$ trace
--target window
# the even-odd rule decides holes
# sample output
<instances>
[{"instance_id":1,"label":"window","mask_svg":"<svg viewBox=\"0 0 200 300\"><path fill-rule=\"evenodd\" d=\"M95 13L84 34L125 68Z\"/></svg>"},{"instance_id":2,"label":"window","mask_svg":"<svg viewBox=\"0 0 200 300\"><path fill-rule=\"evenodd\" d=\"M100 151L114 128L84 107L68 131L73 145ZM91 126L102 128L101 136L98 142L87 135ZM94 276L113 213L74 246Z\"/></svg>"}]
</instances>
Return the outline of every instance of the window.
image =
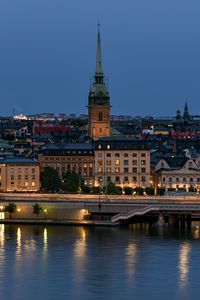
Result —
<instances>
[{"instance_id":1,"label":"window","mask_svg":"<svg viewBox=\"0 0 200 300\"><path fill-rule=\"evenodd\" d=\"M101 166L102 166L103 163L102 160L98 160L98 165ZM85 164L84 163L84 165L85 165Z\"/></svg>"},{"instance_id":2,"label":"window","mask_svg":"<svg viewBox=\"0 0 200 300\"><path fill-rule=\"evenodd\" d=\"M176 181L177 182L179 182L179 178L177 176Z\"/></svg>"},{"instance_id":3,"label":"window","mask_svg":"<svg viewBox=\"0 0 200 300\"><path fill-rule=\"evenodd\" d=\"M146 165L146 160L141 160L141 165Z\"/></svg>"},{"instance_id":4,"label":"window","mask_svg":"<svg viewBox=\"0 0 200 300\"><path fill-rule=\"evenodd\" d=\"M28 182L25 182L25 186L27 187L28 186Z\"/></svg>"},{"instance_id":5,"label":"window","mask_svg":"<svg viewBox=\"0 0 200 300\"><path fill-rule=\"evenodd\" d=\"M128 173L129 171L128 167L125 167L124 169L124 173Z\"/></svg>"},{"instance_id":6,"label":"window","mask_svg":"<svg viewBox=\"0 0 200 300\"><path fill-rule=\"evenodd\" d=\"M91 163L89 163L89 168L93 168L93 164Z\"/></svg>"},{"instance_id":7,"label":"window","mask_svg":"<svg viewBox=\"0 0 200 300\"><path fill-rule=\"evenodd\" d=\"M98 149L102 149L102 145L100 143L98 146Z\"/></svg>"},{"instance_id":8,"label":"window","mask_svg":"<svg viewBox=\"0 0 200 300\"><path fill-rule=\"evenodd\" d=\"M25 175L25 180L28 180L28 175Z\"/></svg>"},{"instance_id":9,"label":"window","mask_svg":"<svg viewBox=\"0 0 200 300\"><path fill-rule=\"evenodd\" d=\"M120 172L120 168L118 167L115 168L115 173L119 173Z\"/></svg>"},{"instance_id":10,"label":"window","mask_svg":"<svg viewBox=\"0 0 200 300\"><path fill-rule=\"evenodd\" d=\"M172 182L172 177L169 177L169 182Z\"/></svg>"},{"instance_id":11,"label":"window","mask_svg":"<svg viewBox=\"0 0 200 300\"><path fill-rule=\"evenodd\" d=\"M120 153L115 153L115 157L120 157Z\"/></svg>"},{"instance_id":12,"label":"window","mask_svg":"<svg viewBox=\"0 0 200 300\"><path fill-rule=\"evenodd\" d=\"M107 148L108 149L110 149L110 145L108 143Z\"/></svg>"},{"instance_id":13,"label":"window","mask_svg":"<svg viewBox=\"0 0 200 300\"><path fill-rule=\"evenodd\" d=\"M35 182L32 182L32 187L36 186L35 185Z\"/></svg>"},{"instance_id":14,"label":"window","mask_svg":"<svg viewBox=\"0 0 200 300\"><path fill-rule=\"evenodd\" d=\"M132 163L133 165L137 165L137 160L133 160Z\"/></svg>"},{"instance_id":15,"label":"window","mask_svg":"<svg viewBox=\"0 0 200 300\"><path fill-rule=\"evenodd\" d=\"M147 181L146 180L145 176L141 176L141 181L143 182Z\"/></svg>"},{"instance_id":16,"label":"window","mask_svg":"<svg viewBox=\"0 0 200 300\"><path fill-rule=\"evenodd\" d=\"M35 168L32 168L32 173L35 173Z\"/></svg>"},{"instance_id":17,"label":"window","mask_svg":"<svg viewBox=\"0 0 200 300\"><path fill-rule=\"evenodd\" d=\"M128 176L125 176L124 178L124 182L128 182Z\"/></svg>"},{"instance_id":18,"label":"window","mask_svg":"<svg viewBox=\"0 0 200 300\"><path fill-rule=\"evenodd\" d=\"M111 160L106 160L106 164L109 165L111 165Z\"/></svg>"},{"instance_id":19,"label":"window","mask_svg":"<svg viewBox=\"0 0 200 300\"><path fill-rule=\"evenodd\" d=\"M10 171L12 173L14 173L14 168L11 168Z\"/></svg>"},{"instance_id":20,"label":"window","mask_svg":"<svg viewBox=\"0 0 200 300\"><path fill-rule=\"evenodd\" d=\"M107 153L106 156L107 157L111 157L111 153Z\"/></svg>"},{"instance_id":21,"label":"window","mask_svg":"<svg viewBox=\"0 0 200 300\"><path fill-rule=\"evenodd\" d=\"M32 175L32 180L35 180L35 175ZM65 169L62 168L62 172L64 173Z\"/></svg>"},{"instance_id":22,"label":"window","mask_svg":"<svg viewBox=\"0 0 200 300\"><path fill-rule=\"evenodd\" d=\"M197 178L197 182L200 182L200 178Z\"/></svg>"},{"instance_id":23,"label":"window","mask_svg":"<svg viewBox=\"0 0 200 300\"><path fill-rule=\"evenodd\" d=\"M135 167L133 167L132 171L134 172L132 173L137 173L137 168Z\"/></svg>"},{"instance_id":24,"label":"window","mask_svg":"<svg viewBox=\"0 0 200 300\"><path fill-rule=\"evenodd\" d=\"M124 165L128 165L128 160L124 160Z\"/></svg>"},{"instance_id":25,"label":"window","mask_svg":"<svg viewBox=\"0 0 200 300\"><path fill-rule=\"evenodd\" d=\"M102 157L103 156L102 153L98 153L98 157Z\"/></svg>"},{"instance_id":26,"label":"window","mask_svg":"<svg viewBox=\"0 0 200 300\"><path fill-rule=\"evenodd\" d=\"M106 170L106 172L110 173L111 172L111 168L109 167L107 167Z\"/></svg>"},{"instance_id":27,"label":"window","mask_svg":"<svg viewBox=\"0 0 200 300\"><path fill-rule=\"evenodd\" d=\"M132 157L137 157L137 153L132 153Z\"/></svg>"},{"instance_id":28,"label":"window","mask_svg":"<svg viewBox=\"0 0 200 300\"><path fill-rule=\"evenodd\" d=\"M100 184L103 180L102 177L98 177L98 181Z\"/></svg>"},{"instance_id":29,"label":"window","mask_svg":"<svg viewBox=\"0 0 200 300\"><path fill-rule=\"evenodd\" d=\"M193 178L190 178L190 182L193 182Z\"/></svg>"},{"instance_id":30,"label":"window","mask_svg":"<svg viewBox=\"0 0 200 300\"><path fill-rule=\"evenodd\" d=\"M124 153L124 157L128 157L128 153Z\"/></svg>"},{"instance_id":31,"label":"window","mask_svg":"<svg viewBox=\"0 0 200 300\"><path fill-rule=\"evenodd\" d=\"M102 112L99 112L98 115L98 120L101 121L103 120L103 116Z\"/></svg>"},{"instance_id":32,"label":"window","mask_svg":"<svg viewBox=\"0 0 200 300\"><path fill-rule=\"evenodd\" d=\"M120 165L120 160L118 158L115 162L115 165Z\"/></svg>"},{"instance_id":33,"label":"window","mask_svg":"<svg viewBox=\"0 0 200 300\"><path fill-rule=\"evenodd\" d=\"M144 173L146 172L146 168L141 168L141 172Z\"/></svg>"},{"instance_id":34,"label":"window","mask_svg":"<svg viewBox=\"0 0 200 300\"><path fill-rule=\"evenodd\" d=\"M111 177L109 176L107 176L107 182L110 182L111 181Z\"/></svg>"},{"instance_id":35,"label":"window","mask_svg":"<svg viewBox=\"0 0 200 300\"><path fill-rule=\"evenodd\" d=\"M115 177L115 182L119 183L120 181L120 177L118 176Z\"/></svg>"},{"instance_id":36,"label":"window","mask_svg":"<svg viewBox=\"0 0 200 300\"><path fill-rule=\"evenodd\" d=\"M183 180L184 184L186 182L186 178L184 176Z\"/></svg>"},{"instance_id":37,"label":"window","mask_svg":"<svg viewBox=\"0 0 200 300\"><path fill-rule=\"evenodd\" d=\"M18 180L21 180L21 175L18 175Z\"/></svg>"},{"instance_id":38,"label":"window","mask_svg":"<svg viewBox=\"0 0 200 300\"><path fill-rule=\"evenodd\" d=\"M99 173L102 173L103 170L102 167L99 167L98 170Z\"/></svg>"},{"instance_id":39,"label":"window","mask_svg":"<svg viewBox=\"0 0 200 300\"><path fill-rule=\"evenodd\" d=\"M133 176L133 182L137 182L137 177L135 176Z\"/></svg>"},{"instance_id":40,"label":"window","mask_svg":"<svg viewBox=\"0 0 200 300\"><path fill-rule=\"evenodd\" d=\"M165 182L165 177L163 177L163 182Z\"/></svg>"},{"instance_id":41,"label":"window","mask_svg":"<svg viewBox=\"0 0 200 300\"><path fill-rule=\"evenodd\" d=\"M141 157L146 157L146 153L141 153Z\"/></svg>"},{"instance_id":42,"label":"window","mask_svg":"<svg viewBox=\"0 0 200 300\"><path fill-rule=\"evenodd\" d=\"M14 175L11 175L11 180L14 180Z\"/></svg>"}]
</instances>

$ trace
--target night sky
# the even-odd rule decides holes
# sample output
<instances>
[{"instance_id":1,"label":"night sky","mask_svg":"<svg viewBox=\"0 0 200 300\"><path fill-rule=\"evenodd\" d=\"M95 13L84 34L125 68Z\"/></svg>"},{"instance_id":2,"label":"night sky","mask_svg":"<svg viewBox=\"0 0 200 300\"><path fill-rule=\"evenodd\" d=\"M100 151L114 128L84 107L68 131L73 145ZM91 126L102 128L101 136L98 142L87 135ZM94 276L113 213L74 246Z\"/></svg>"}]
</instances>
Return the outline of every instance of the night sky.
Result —
<instances>
[{"instance_id":1,"label":"night sky","mask_svg":"<svg viewBox=\"0 0 200 300\"><path fill-rule=\"evenodd\" d=\"M11 115L13 110L26 114L43 112L66 113L88 113L86 108L90 78L93 74L95 68L97 33L97 23L100 18L101 26L102 51L104 72L108 79L109 89L111 97L112 114L165 116L174 115L177 109L183 110L184 103L187 98L190 114L199 114L200 92L200 0L127 0L121 1L107 0L0 0L0 100L1 106L0 115Z\"/></svg>"}]
</instances>

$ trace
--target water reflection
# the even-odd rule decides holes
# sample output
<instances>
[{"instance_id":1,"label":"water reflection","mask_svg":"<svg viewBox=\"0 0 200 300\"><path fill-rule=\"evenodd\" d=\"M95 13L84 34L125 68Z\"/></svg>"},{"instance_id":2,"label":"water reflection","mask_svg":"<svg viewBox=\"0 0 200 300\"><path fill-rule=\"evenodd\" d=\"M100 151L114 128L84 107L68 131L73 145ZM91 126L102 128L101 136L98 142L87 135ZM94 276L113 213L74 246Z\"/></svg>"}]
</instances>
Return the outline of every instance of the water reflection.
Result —
<instances>
[{"instance_id":1,"label":"water reflection","mask_svg":"<svg viewBox=\"0 0 200 300\"><path fill-rule=\"evenodd\" d=\"M0 278L4 278L4 272L5 256L5 226L4 224L0 224Z\"/></svg>"},{"instance_id":2,"label":"water reflection","mask_svg":"<svg viewBox=\"0 0 200 300\"><path fill-rule=\"evenodd\" d=\"M128 245L126 252L127 269L128 277L129 280L132 280L135 272L135 265L137 261L136 257L137 255L137 247L136 243L132 242Z\"/></svg>"},{"instance_id":3,"label":"water reflection","mask_svg":"<svg viewBox=\"0 0 200 300\"><path fill-rule=\"evenodd\" d=\"M44 256L46 256L48 251L48 233L47 228L44 228L43 235L43 250Z\"/></svg>"},{"instance_id":4,"label":"water reflection","mask_svg":"<svg viewBox=\"0 0 200 300\"><path fill-rule=\"evenodd\" d=\"M185 242L180 246L179 257L179 277L180 287L184 287L187 285L189 273L189 257L191 249L191 245L189 242Z\"/></svg>"},{"instance_id":5,"label":"water reflection","mask_svg":"<svg viewBox=\"0 0 200 300\"><path fill-rule=\"evenodd\" d=\"M22 253L22 247L21 238L22 238L21 234L21 230L18 226L17 233L17 237L16 242L17 240L16 255L16 259L20 258Z\"/></svg>"},{"instance_id":6,"label":"water reflection","mask_svg":"<svg viewBox=\"0 0 200 300\"><path fill-rule=\"evenodd\" d=\"M86 229L82 227L80 227L79 230L79 236L80 236L76 241L74 247L74 262L76 273L76 278L79 282L83 280L83 274L85 269L86 257L87 242L86 241L87 237L86 236Z\"/></svg>"}]
</instances>

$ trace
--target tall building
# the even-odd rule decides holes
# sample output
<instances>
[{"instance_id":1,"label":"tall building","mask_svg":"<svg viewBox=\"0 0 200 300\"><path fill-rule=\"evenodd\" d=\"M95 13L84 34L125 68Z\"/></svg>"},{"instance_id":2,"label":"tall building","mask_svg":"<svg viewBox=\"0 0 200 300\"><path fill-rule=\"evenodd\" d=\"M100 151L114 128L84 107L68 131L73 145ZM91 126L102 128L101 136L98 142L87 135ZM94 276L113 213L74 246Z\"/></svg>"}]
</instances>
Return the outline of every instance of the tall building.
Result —
<instances>
[{"instance_id":1,"label":"tall building","mask_svg":"<svg viewBox=\"0 0 200 300\"><path fill-rule=\"evenodd\" d=\"M89 136L96 140L102 137L110 136L110 98L108 90L106 85L104 76L103 72L102 63L101 48L100 31L98 27L97 51L96 64L96 69L95 74L93 78L93 82L89 92L88 103L88 114L89 118L88 131Z\"/></svg>"},{"instance_id":2,"label":"tall building","mask_svg":"<svg viewBox=\"0 0 200 300\"><path fill-rule=\"evenodd\" d=\"M190 121L190 117L188 109L187 102L185 102L184 110L183 115L183 120L186 121Z\"/></svg>"}]
</instances>

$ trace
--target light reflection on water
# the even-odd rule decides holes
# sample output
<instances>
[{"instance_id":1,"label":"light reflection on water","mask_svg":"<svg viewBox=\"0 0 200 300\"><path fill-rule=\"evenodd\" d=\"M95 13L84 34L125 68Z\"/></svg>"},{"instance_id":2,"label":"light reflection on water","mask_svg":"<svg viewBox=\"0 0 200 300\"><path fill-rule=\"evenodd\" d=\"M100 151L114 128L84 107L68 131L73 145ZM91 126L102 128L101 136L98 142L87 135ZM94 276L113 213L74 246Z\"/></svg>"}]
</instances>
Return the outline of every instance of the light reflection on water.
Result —
<instances>
[{"instance_id":1,"label":"light reflection on water","mask_svg":"<svg viewBox=\"0 0 200 300\"><path fill-rule=\"evenodd\" d=\"M33 225L20 226L0 224L0 300L25 299L33 300L46 299L50 300L59 299L106 299L110 298L117 299L164 299L195 299L200 290L198 279L200 275L199 246L200 235L198 227L181 229L150 227L146 224L140 225L136 224L126 228L100 228L53 226L46 227ZM34 295L29 291L34 289Z\"/></svg>"}]
</instances>

